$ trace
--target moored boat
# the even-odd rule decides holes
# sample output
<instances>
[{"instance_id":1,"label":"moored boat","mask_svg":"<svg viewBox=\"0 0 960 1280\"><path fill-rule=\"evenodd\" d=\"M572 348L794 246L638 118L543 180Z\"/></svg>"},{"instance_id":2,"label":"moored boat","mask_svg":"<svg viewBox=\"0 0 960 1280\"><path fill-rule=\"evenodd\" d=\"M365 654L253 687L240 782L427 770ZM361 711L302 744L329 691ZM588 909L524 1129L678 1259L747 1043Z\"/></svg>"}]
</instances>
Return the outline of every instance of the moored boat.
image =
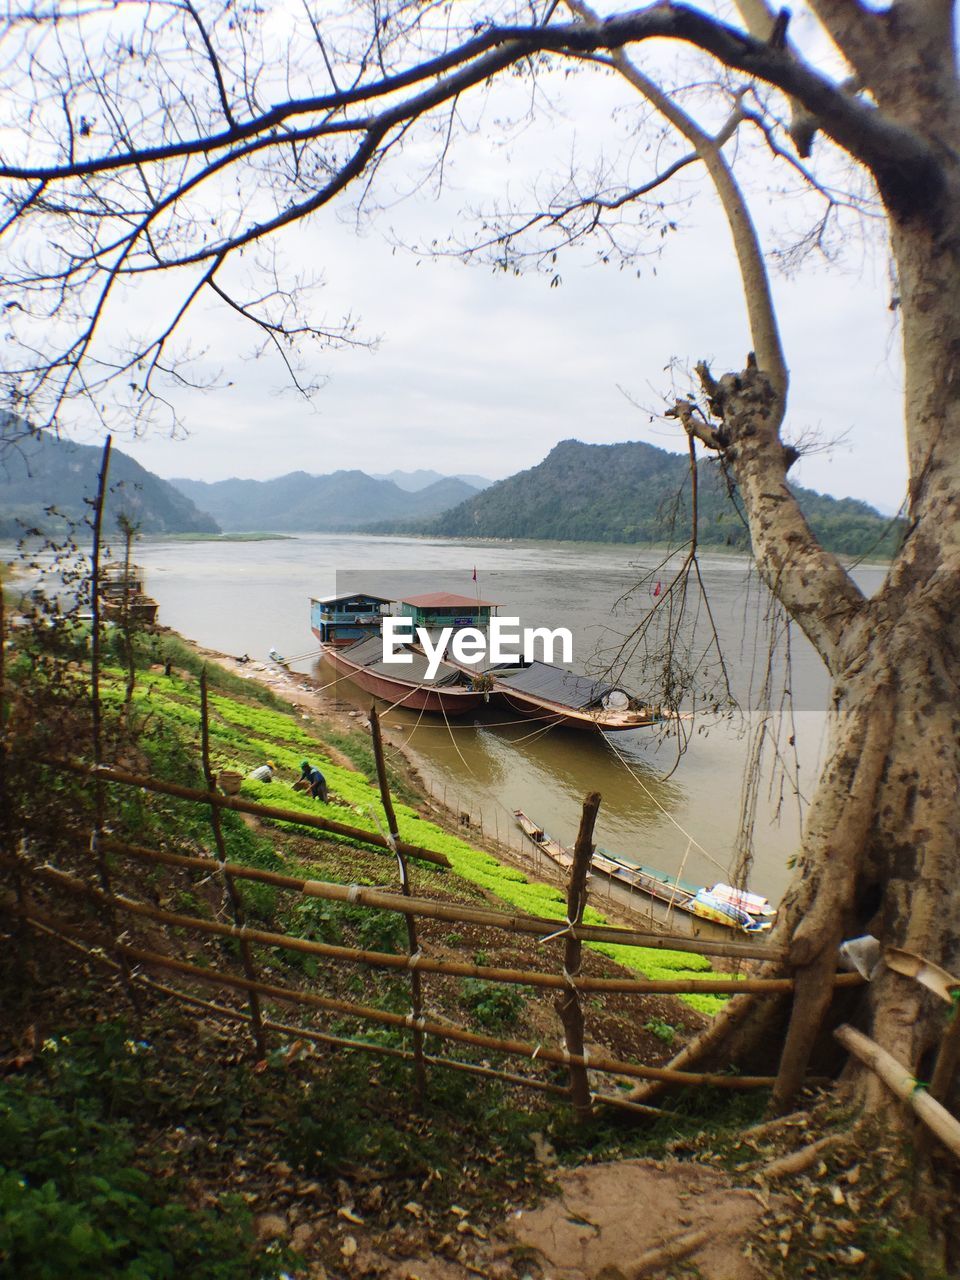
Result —
<instances>
[{"instance_id":1,"label":"moored boat","mask_svg":"<svg viewBox=\"0 0 960 1280\"><path fill-rule=\"evenodd\" d=\"M121 621L126 617L133 621L152 624L156 619L159 607L158 602L145 593L143 571L139 566L125 563L107 565L102 568L99 583L99 600L102 616L107 620L115 622Z\"/></svg>"},{"instance_id":2,"label":"moored boat","mask_svg":"<svg viewBox=\"0 0 960 1280\"><path fill-rule=\"evenodd\" d=\"M751 933L764 932L771 928L771 918L759 918L733 903L714 896L714 890L689 884L650 868L629 863L605 851L595 850L591 860L591 871L643 900L645 909L660 923L685 933L727 936L730 929ZM566 869L572 864L572 853L558 841L549 835L521 810L515 810L515 817L524 834L559 866ZM745 899L756 899L766 905L768 915L776 913L764 897L744 893ZM730 886L721 885L714 887L739 893Z\"/></svg>"},{"instance_id":3,"label":"moored boat","mask_svg":"<svg viewBox=\"0 0 960 1280\"><path fill-rule=\"evenodd\" d=\"M393 614L387 612L387 597L360 592L311 599L311 628L332 664L374 695L416 709L457 715L492 701L518 715L544 722L546 727L560 726L605 733L653 726L678 718L674 711L641 701L616 683L578 674L549 662L526 658L497 663L467 662L457 644L460 633L472 632L471 647L483 644L499 606L495 602L440 591L396 600ZM392 638L389 644L408 661L386 663L379 633L389 619L402 620L409 643ZM449 642L457 656L446 653L435 672L425 653L430 646ZM369 641L371 649L358 648Z\"/></svg>"},{"instance_id":4,"label":"moored boat","mask_svg":"<svg viewBox=\"0 0 960 1280\"><path fill-rule=\"evenodd\" d=\"M324 654L337 671L351 679L357 686L392 705L454 717L464 715L478 708L489 696L485 690L474 688L471 680L457 667L441 662L433 679L428 681L426 675L428 661L424 654L408 646L403 646L400 651L411 660L406 663L384 661L383 642L378 635L357 641L348 647L325 647Z\"/></svg>"},{"instance_id":5,"label":"moored boat","mask_svg":"<svg viewBox=\"0 0 960 1280\"><path fill-rule=\"evenodd\" d=\"M507 706L520 715L553 725L604 732L616 732L652 726L677 718L674 712L642 702L617 684L577 674L551 663L532 661L507 668L490 667L484 673L493 680L493 688Z\"/></svg>"}]
</instances>

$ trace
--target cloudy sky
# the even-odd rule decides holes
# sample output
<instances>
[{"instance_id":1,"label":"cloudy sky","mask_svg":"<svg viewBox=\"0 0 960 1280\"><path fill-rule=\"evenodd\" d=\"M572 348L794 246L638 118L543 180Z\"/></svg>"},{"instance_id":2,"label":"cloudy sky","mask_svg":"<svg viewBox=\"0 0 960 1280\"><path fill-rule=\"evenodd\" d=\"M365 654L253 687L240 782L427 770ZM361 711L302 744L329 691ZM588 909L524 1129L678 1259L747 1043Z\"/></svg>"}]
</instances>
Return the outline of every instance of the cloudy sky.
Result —
<instances>
[{"instance_id":1,"label":"cloudy sky","mask_svg":"<svg viewBox=\"0 0 960 1280\"><path fill-rule=\"evenodd\" d=\"M118 445L161 476L268 478L298 469L319 473L350 467L377 472L423 468L501 478L537 463L560 440L571 437L599 444L640 439L673 451L686 449L676 427L656 417L679 383L675 372L706 356L716 372L741 368L750 344L726 224L696 179L686 175L679 185L678 230L629 270L594 265L585 254L560 261L558 288L536 272L519 278L449 259L427 259L394 247L392 239L429 243L457 225L463 210L509 191L518 197L538 171L623 144L629 128L615 110L630 94L619 82L590 75L557 90L556 110L497 146L483 130L454 145L441 198L428 191L403 199L404 163L389 170L380 193L386 208L358 234L346 205L326 208L283 241L288 270L321 273L325 284L313 299L314 316L336 321L349 311L375 347L314 353L308 371L327 380L311 405L290 391L276 358L252 359L255 338L231 312L207 306L194 317L193 339L208 349L207 368L221 371L223 388L175 395L188 435L177 442L160 433ZM824 492L860 497L890 512L902 502L906 479L900 403L899 345L882 242L864 247L855 228L840 262L829 267L814 258L795 276L773 275L792 380L788 435L817 438L826 447L804 458L792 474L799 482ZM748 157L745 173L766 245L776 247L807 226L813 209L795 198L770 200L763 192L764 171ZM631 163L650 172L653 155L644 159L634 148Z\"/></svg>"}]
</instances>

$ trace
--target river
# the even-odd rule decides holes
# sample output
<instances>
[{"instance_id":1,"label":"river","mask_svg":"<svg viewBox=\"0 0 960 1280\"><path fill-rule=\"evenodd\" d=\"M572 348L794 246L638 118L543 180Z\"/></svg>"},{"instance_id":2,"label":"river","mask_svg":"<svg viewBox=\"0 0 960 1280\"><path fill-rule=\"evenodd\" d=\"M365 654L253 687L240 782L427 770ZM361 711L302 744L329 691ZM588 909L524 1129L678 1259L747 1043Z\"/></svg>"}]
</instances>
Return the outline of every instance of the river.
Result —
<instances>
[{"instance_id":1,"label":"river","mask_svg":"<svg viewBox=\"0 0 960 1280\"><path fill-rule=\"evenodd\" d=\"M516 841L512 812L519 807L566 844L574 839L582 796L591 789L602 794L596 842L615 853L704 883L728 877L735 862L744 786L757 725L764 722L762 689L767 668L768 601L745 559L714 553L701 561L709 605L740 711L728 717L708 710L687 724L688 747L678 761L676 740L647 729L602 736L511 721L494 707L452 725L397 708L387 717L436 795L453 808L483 819L485 832ZM293 660L292 667L330 683L336 676L320 661L309 625L309 597L360 588L390 596L444 590L496 601L503 616L519 616L525 626L568 626L574 635L574 668L596 672L666 590L672 574L657 550L596 544L480 543L306 533L295 538L249 542L147 541L136 547L136 558L146 571L147 589L160 603L160 622L207 647L263 659L271 647ZM823 744L828 685L819 660L801 635L791 634L792 689L779 739L781 764L775 767L769 741L755 795L755 861L750 886L776 900L787 883L799 833L802 799L812 792ZM701 696L718 694L716 652L706 652L708 608L693 589L685 603L688 669L699 669ZM627 666L625 680L633 691L658 701L655 680L638 653ZM338 702L365 710L370 697L342 680L329 690ZM882 569L863 569L857 577L869 593L880 583ZM773 702L779 706L783 662L773 663Z\"/></svg>"}]
</instances>

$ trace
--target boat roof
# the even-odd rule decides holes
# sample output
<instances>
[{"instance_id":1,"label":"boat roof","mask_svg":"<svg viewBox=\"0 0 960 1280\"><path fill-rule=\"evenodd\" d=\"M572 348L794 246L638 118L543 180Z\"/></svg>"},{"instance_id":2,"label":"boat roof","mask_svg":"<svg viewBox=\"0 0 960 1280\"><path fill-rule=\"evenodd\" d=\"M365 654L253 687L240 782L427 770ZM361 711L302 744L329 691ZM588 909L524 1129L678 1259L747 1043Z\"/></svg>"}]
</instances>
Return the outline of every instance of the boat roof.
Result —
<instances>
[{"instance_id":1,"label":"boat roof","mask_svg":"<svg viewBox=\"0 0 960 1280\"><path fill-rule=\"evenodd\" d=\"M383 657L383 641L380 636L366 638L341 650L342 655L373 673L406 682L425 685L428 689L462 682L463 674L459 669L443 662L439 664L434 680L426 679L429 660L425 654L400 645L400 650L408 653L412 660L408 663L384 662Z\"/></svg>"},{"instance_id":2,"label":"boat roof","mask_svg":"<svg viewBox=\"0 0 960 1280\"><path fill-rule=\"evenodd\" d=\"M390 603L391 598L364 591L353 591L355 592L343 593L311 598L314 603L325 604L332 604L344 601L361 599L375 601L381 603Z\"/></svg>"},{"instance_id":3,"label":"boat roof","mask_svg":"<svg viewBox=\"0 0 960 1280\"><path fill-rule=\"evenodd\" d=\"M555 665L538 661L534 661L518 671L500 674L495 668L491 669L497 680L510 688L575 709L582 709L598 701L619 686L574 673Z\"/></svg>"},{"instance_id":4,"label":"boat roof","mask_svg":"<svg viewBox=\"0 0 960 1280\"><path fill-rule=\"evenodd\" d=\"M435 592L421 595L403 598L402 603L418 608L432 608L453 607L458 608L499 607L497 603L476 598L444 592Z\"/></svg>"}]
</instances>

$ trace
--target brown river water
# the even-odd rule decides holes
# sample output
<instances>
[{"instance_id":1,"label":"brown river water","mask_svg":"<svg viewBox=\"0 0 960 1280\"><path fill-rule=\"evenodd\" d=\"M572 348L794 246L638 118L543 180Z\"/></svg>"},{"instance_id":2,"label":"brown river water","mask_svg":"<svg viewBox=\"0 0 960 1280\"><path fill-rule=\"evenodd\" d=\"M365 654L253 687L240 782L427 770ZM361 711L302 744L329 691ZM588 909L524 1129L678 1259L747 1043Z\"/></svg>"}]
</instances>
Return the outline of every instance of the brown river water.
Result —
<instances>
[{"instance_id":1,"label":"brown river water","mask_svg":"<svg viewBox=\"0 0 960 1280\"><path fill-rule=\"evenodd\" d=\"M688 745L678 760L676 737L661 739L652 728L602 736L515 720L493 705L451 724L397 708L388 715L395 739L401 739L435 795L501 840L519 841L511 814L521 808L565 844L574 841L583 794L594 789L602 795L596 843L610 851L701 883L729 878L736 860L744 786L758 725L777 726L778 716L764 716L763 686L768 667L769 602L744 558L714 554L702 560L710 607L739 711L725 717L707 709L685 723ZM568 626L574 637L574 668L596 675L670 582L671 571L655 549L590 544L482 543L309 534L294 538L254 542L145 541L135 551L164 624L206 647L263 660L272 648L291 660L291 667L331 684L328 696L364 711L371 699L320 662L309 624L309 598L347 589L369 590L390 597L442 590L498 602L503 616L519 616L524 626ZM796 848L802 812L820 764L829 687L821 664L802 636L793 632L790 641L793 697L782 702L782 658L772 664L772 710L781 707L779 753L766 749L755 794L754 863L749 886L776 901L789 879L788 860ZM697 670L701 696L716 700L718 666L715 651L706 649L707 610L697 593L690 593L685 610L686 666ZM623 672L623 683L643 698L660 701L656 678L637 654ZM882 569L858 570L861 586L869 592L880 584Z\"/></svg>"}]
</instances>

